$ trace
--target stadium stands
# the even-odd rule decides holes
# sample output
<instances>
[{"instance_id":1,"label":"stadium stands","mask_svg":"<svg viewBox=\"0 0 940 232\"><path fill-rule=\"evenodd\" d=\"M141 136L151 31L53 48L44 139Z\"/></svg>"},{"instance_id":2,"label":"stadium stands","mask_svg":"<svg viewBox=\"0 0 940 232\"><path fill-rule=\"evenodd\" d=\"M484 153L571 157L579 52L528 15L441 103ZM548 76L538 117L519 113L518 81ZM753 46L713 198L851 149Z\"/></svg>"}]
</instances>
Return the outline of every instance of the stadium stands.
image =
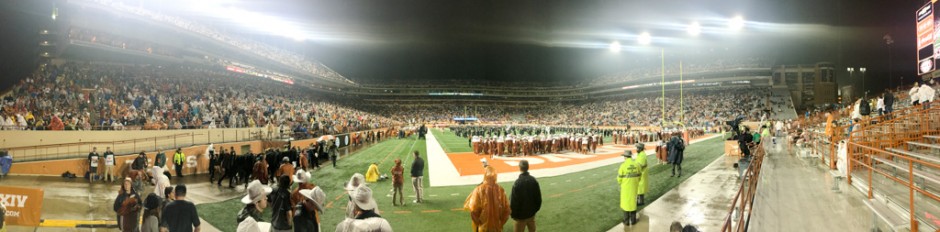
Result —
<instances>
[{"instance_id":1,"label":"stadium stands","mask_svg":"<svg viewBox=\"0 0 940 232\"><path fill-rule=\"evenodd\" d=\"M157 22L167 24L202 35L209 38L213 39L267 58L304 71L316 76L351 83L352 82L333 70L318 62L306 59L302 55L260 42L231 35L222 32L216 29L199 23L194 21L171 15L168 15L138 7L126 5L118 1L116 2L104 0L93 1L111 9L139 16Z\"/></svg>"},{"instance_id":2,"label":"stadium stands","mask_svg":"<svg viewBox=\"0 0 940 232\"><path fill-rule=\"evenodd\" d=\"M63 65L50 65L38 70L15 86L11 94L7 96L3 114L5 118L16 118L13 125L5 125L3 129L74 130L166 129L257 127L274 126L309 132L313 134L340 133L364 129L386 127L397 124L392 120L332 103L331 99L313 95L303 87L286 85L260 78L246 78L232 73L189 67L127 66L67 63Z\"/></svg>"}]
</instances>

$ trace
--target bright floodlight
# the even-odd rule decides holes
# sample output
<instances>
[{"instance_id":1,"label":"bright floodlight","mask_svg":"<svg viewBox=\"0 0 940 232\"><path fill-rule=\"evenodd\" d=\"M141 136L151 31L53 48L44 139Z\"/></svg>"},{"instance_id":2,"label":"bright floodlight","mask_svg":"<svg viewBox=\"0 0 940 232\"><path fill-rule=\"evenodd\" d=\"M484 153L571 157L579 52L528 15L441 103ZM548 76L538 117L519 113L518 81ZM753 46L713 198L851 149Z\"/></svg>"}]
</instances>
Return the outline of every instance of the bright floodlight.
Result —
<instances>
[{"instance_id":1,"label":"bright floodlight","mask_svg":"<svg viewBox=\"0 0 940 232\"><path fill-rule=\"evenodd\" d=\"M618 42L620 41L613 41L609 46L609 50L612 52L617 53L621 51L621 44Z\"/></svg>"},{"instance_id":2,"label":"bright floodlight","mask_svg":"<svg viewBox=\"0 0 940 232\"><path fill-rule=\"evenodd\" d=\"M688 34L693 36L697 36L699 35L701 31L701 27L699 23L697 22L692 22L689 26L687 30Z\"/></svg>"},{"instance_id":3,"label":"bright floodlight","mask_svg":"<svg viewBox=\"0 0 940 232\"><path fill-rule=\"evenodd\" d=\"M741 16L736 16L730 20L729 24L729 28L730 28L736 31L740 30L744 28L745 24L744 18Z\"/></svg>"},{"instance_id":4,"label":"bright floodlight","mask_svg":"<svg viewBox=\"0 0 940 232\"><path fill-rule=\"evenodd\" d=\"M648 32L644 32L639 35L638 40L639 44L644 45L649 45L651 42L651 36Z\"/></svg>"}]
</instances>

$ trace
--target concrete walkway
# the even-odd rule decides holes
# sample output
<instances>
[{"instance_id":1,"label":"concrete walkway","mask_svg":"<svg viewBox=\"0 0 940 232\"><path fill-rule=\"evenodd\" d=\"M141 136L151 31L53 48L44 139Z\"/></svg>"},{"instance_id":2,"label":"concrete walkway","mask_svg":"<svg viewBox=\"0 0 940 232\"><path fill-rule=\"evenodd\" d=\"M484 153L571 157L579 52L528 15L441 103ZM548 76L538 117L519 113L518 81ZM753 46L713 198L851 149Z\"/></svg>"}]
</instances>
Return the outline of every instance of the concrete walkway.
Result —
<instances>
[{"instance_id":1,"label":"concrete walkway","mask_svg":"<svg viewBox=\"0 0 940 232\"><path fill-rule=\"evenodd\" d=\"M721 156L675 188L671 190L639 212L639 223L629 227L618 224L608 232L631 231L668 231L671 223L675 221L684 224L692 224L702 231L719 231L726 216L732 199L740 182L736 180L739 173L731 166L737 161L738 157Z\"/></svg>"},{"instance_id":2,"label":"concrete walkway","mask_svg":"<svg viewBox=\"0 0 940 232\"><path fill-rule=\"evenodd\" d=\"M767 146L769 153L765 158L762 172L754 205L754 210L749 231L866 231L870 229L873 214L863 202L867 197L860 192L848 186L844 179L834 182L828 167L823 167L817 158L799 158L781 142L776 146ZM841 191L832 190L834 184L838 185Z\"/></svg>"},{"instance_id":3,"label":"concrete walkway","mask_svg":"<svg viewBox=\"0 0 940 232\"><path fill-rule=\"evenodd\" d=\"M119 182L112 183L98 182L91 184L82 178L68 179L56 177L22 176L8 176L0 180L0 186L41 187L44 192L42 212L42 219L95 220L116 220L116 216L111 207L120 187ZM188 189L187 200L191 201L196 204L214 203L242 196L244 192L243 185L232 189L209 184L207 175L186 176L182 180L175 178L171 181L174 186L181 182L186 184ZM90 229L78 228L26 227L10 226L9 231L110 231L110 229ZM202 220L201 231L220 231L213 226ZM141 195L145 196L153 191L153 186L145 185Z\"/></svg>"}]
</instances>

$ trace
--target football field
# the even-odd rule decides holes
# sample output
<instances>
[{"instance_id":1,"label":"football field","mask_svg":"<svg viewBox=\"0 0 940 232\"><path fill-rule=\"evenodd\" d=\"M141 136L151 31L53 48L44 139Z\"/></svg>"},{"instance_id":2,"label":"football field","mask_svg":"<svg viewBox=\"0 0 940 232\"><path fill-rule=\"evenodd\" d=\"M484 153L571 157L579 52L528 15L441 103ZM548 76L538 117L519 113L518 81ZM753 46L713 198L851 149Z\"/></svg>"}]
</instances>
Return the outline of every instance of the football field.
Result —
<instances>
[{"instance_id":1,"label":"football field","mask_svg":"<svg viewBox=\"0 0 940 232\"><path fill-rule=\"evenodd\" d=\"M542 191L543 205L536 218L539 230L548 231L606 231L621 221L622 214L619 208L619 188L616 183L616 173L619 163L590 170L552 177L538 178ZM380 214L387 219L396 231L466 231L470 229L469 213L462 210L464 201L474 186L429 187L429 174L425 166L425 203L413 204L414 193L407 180L404 189L406 206L393 206L391 200L391 181L383 181L369 184L379 205ZM338 161L338 167L334 168L327 163L321 165L325 168L313 172L313 182L322 188L327 194L326 210L321 218L324 231L332 231L344 216L347 199L342 186L353 173L364 173L372 162L378 163L380 172L387 175L395 159L401 159L407 171L412 160L411 151L416 150L426 157L425 141L412 137L404 139L391 139L372 145ZM670 170L667 165L654 165L649 169L650 187L646 202L651 203L668 191L713 161L723 153L723 141L721 136L690 145L687 149L683 165L684 175L680 178L669 178ZM197 205L200 216L214 226L224 231L236 231L235 215L243 206L236 198L225 202ZM447 152L465 152L470 151L466 138L457 137L449 131L433 129L431 131ZM509 195L513 182L499 183ZM512 219L504 225L504 231L511 231L513 224ZM269 222L270 216L269 210L263 217Z\"/></svg>"}]
</instances>

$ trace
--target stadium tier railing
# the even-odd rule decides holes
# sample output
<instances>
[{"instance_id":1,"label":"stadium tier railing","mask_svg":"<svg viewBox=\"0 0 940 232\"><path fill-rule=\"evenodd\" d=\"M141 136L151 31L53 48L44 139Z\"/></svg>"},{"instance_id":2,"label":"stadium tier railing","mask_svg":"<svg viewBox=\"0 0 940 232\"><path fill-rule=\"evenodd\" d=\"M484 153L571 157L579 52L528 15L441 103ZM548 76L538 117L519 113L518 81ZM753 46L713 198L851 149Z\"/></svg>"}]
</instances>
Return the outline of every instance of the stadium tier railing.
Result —
<instances>
[{"instance_id":1,"label":"stadium tier railing","mask_svg":"<svg viewBox=\"0 0 940 232\"><path fill-rule=\"evenodd\" d=\"M86 157L93 147L97 147L99 155L103 153L106 147L110 147L114 153L119 155L134 154L143 151L169 150L181 147L185 147L202 144L236 142L266 139L283 139L291 135L290 133L270 132L263 128L251 128L247 129L223 130L179 130L181 132L169 135L132 139L104 141L96 140L67 143L13 147L3 148L19 162L37 161L48 160ZM42 131L48 133L57 133L53 131ZM129 133L134 133L134 131L123 131ZM43 143L40 137L38 142Z\"/></svg>"},{"instance_id":2,"label":"stadium tier railing","mask_svg":"<svg viewBox=\"0 0 940 232\"><path fill-rule=\"evenodd\" d=\"M751 161L746 170L741 177L742 181L733 199L728 213L725 217L721 231L747 231L753 210L753 206L761 171L762 164L765 154L765 150L763 145L750 146L753 149ZM763 141L764 137L760 139Z\"/></svg>"},{"instance_id":3,"label":"stadium tier railing","mask_svg":"<svg viewBox=\"0 0 940 232\"><path fill-rule=\"evenodd\" d=\"M940 135L940 105L935 104L930 108L924 109L919 106L910 107L908 113L880 122L868 125L859 130L853 132L847 143L847 154L849 162L847 180L850 184L860 178L863 183L869 199L874 198L876 191L885 194L898 190L897 185L907 192L907 199L899 199L887 197L898 201L899 206L907 208L909 224L911 231L918 231L917 206L924 204L915 204L916 200L925 201L931 201L935 204L940 204L940 198L932 191L928 191L927 186L935 186L940 184L935 173L940 172L940 164L935 156L907 151L903 147L912 141L922 140L927 136L935 136ZM873 181L877 174L888 181ZM917 180L924 180L918 185ZM892 174L887 170L893 170Z\"/></svg>"}]
</instances>

